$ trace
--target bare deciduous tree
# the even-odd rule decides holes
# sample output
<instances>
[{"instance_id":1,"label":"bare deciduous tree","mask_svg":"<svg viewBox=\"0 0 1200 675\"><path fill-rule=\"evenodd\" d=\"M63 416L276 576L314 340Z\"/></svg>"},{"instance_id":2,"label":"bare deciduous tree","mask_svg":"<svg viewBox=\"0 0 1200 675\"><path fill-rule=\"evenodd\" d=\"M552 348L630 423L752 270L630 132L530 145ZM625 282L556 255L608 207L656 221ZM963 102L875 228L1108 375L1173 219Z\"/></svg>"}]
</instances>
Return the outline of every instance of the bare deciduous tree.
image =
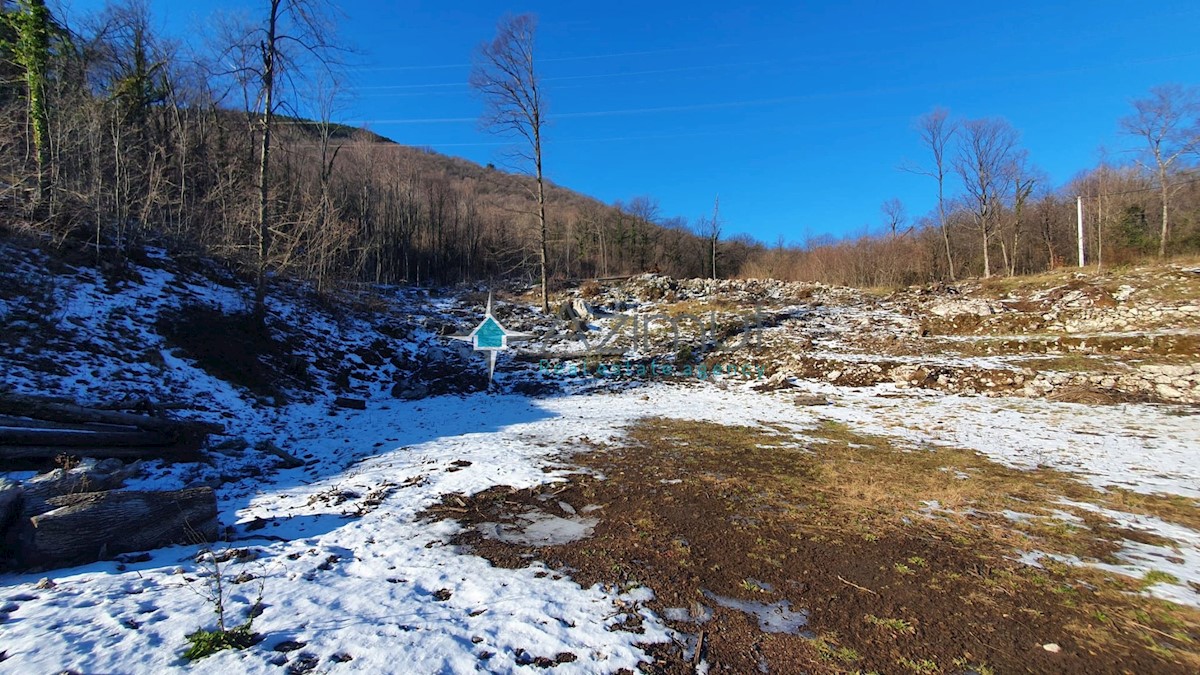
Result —
<instances>
[{"instance_id":1,"label":"bare deciduous tree","mask_svg":"<svg viewBox=\"0 0 1200 675\"><path fill-rule=\"evenodd\" d=\"M969 120L962 124L958 152L954 160L954 168L961 177L971 203L971 210L974 222L982 237L983 273L985 279L991 275L990 252L991 239L998 225L998 219L1003 203L1003 192L1009 183L1016 157L1019 133L1008 121L998 118Z\"/></svg>"},{"instance_id":2,"label":"bare deciduous tree","mask_svg":"<svg viewBox=\"0 0 1200 675\"><path fill-rule=\"evenodd\" d=\"M900 232L907 219L907 215L905 207L902 201L897 198L891 198L883 203L880 208L881 212L884 217L885 225L891 239L895 239L908 233L913 228Z\"/></svg>"},{"instance_id":3,"label":"bare deciduous tree","mask_svg":"<svg viewBox=\"0 0 1200 675\"><path fill-rule=\"evenodd\" d=\"M698 233L707 240L708 246L710 274L712 279L718 279L717 266L717 253L721 232L721 223L719 217L719 195L714 200L713 213L711 219L701 218L697 225Z\"/></svg>"},{"instance_id":4,"label":"bare deciduous tree","mask_svg":"<svg viewBox=\"0 0 1200 675\"><path fill-rule=\"evenodd\" d=\"M1016 153L1008 177L1010 181L1009 189L1012 197L1011 235L1007 242L1001 237L1001 248L1006 270L1009 276L1015 276L1018 262L1018 254L1024 222L1025 207L1034 188L1040 180L1035 169L1028 166L1027 153L1023 150Z\"/></svg>"},{"instance_id":5,"label":"bare deciduous tree","mask_svg":"<svg viewBox=\"0 0 1200 675\"><path fill-rule=\"evenodd\" d=\"M545 116L544 102L535 62L536 17L530 14L504 17L498 24L495 38L479 47L469 83L483 97L486 107L482 120L488 127L499 133L519 136L527 145L527 149L519 153L521 157L532 164L536 183L536 216L539 228L539 255L541 300L543 312L549 312L548 292L546 199L543 175L542 145Z\"/></svg>"},{"instance_id":6,"label":"bare deciduous tree","mask_svg":"<svg viewBox=\"0 0 1200 675\"><path fill-rule=\"evenodd\" d=\"M952 282L956 277L945 207L945 179L950 172L950 168L946 154L947 146L957 131L957 124L950 119L948 110L938 107L917 120L916 127L923 143L931 151L933 163L927 168L905 167L905 170L934 178L937 183L938 197L937 201L938 223L943 241L948 275Z\"/></svg>"},{"instance_id":7,"label":"bare deciduous tree","mask_svg":"<svg viewBox=\"0 0 1200 675\"><path fill-rule=\"evenodd\" d=\"M297 96L299 88L296 83L315 68L328 70L334 62L333 55L337 50L332 38L332 9L322 0L265 0L267 15L263 24L245 28L226 49L241 56L232 74L256 89L259 114L258 123L257 210L255 228L257 255L254 313L261 320L265 319L266 274L270 259L275 225L272 219L270 192L272 137L275 130L277 113L289 104L285 91Z\"/></svg>"},{"instance_id":8,"label":"bare deciduous tree","mask_svg":"<svg viewBox=\"0 0 1200 675\"><path fill-rule=\"evenodd\" d=\"M1169 204L1172 193L1172 174L1180 158L1200 148L1200 128L1197 124L1197 116L1200 112L1200 92L1195 88L1176 85L1165 85L1152 88L1149 97L1133 101L1135 113L1121 120L1121 126L1126 133L1139 137L1147 143L1143 151L1143 164L1157 174L1162 209L1158 256L1165 257L1169 238ZM1153 161L1153 166L1148 166L1145 160Z\"/></svg>"}]
</instances>

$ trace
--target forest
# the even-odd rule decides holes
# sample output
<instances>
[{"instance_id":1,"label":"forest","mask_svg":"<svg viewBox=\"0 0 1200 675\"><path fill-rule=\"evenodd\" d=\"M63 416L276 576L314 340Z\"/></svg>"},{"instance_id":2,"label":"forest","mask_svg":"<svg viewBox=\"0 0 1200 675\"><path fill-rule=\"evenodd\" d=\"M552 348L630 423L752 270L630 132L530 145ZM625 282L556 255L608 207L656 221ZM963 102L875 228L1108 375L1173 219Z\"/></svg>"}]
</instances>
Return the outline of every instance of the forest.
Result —
<instances>
[{"instance_id":1,"label":"forest","mask_svg":"<svg viewBox=\"0 0 1200 675\"><path fill-rule=\"evenodd\" d=\"M925 176L939 206L930 214L911 215L895 198L882 203L879 222L864 224L861 236L766 243L722 233L737 230L714 206L711 216L692 221L663 214L652 195L607 204L547 181L543 224L533 206L537 176L474 163L394 142L336 120L343 89L338 71L346 50L336 43L334 21L321 3L302 0L262 0L264 19L219 21L205 45L180 44L155 33L148 5L138 0L110 4L104 11L67 23L41 0L5 1L0 29L0 145L0 205L7 230L92 249L98 260L113 262L146 242L221 256L260 280L281 276L311 281L320 289L355 282L438 284L501 278L537 280L542 260L551 285L651 271L677 276L766 277L865 286L897 286L979 276L1020 275L1077 263L1077 199L1083 205L1086 261L1106 265L1200 251L1200 187L1196 181L1198 99L1196 89L1164 84L1131 103L1128 117L1116 121L1130 144L1122 159L1082 170L1065 185L1054 186L1021 144L1019 131L1003 118L961 119L937 107L904 130L923 144L924 160L897 168Z\"/></svg>"}]
</instances>

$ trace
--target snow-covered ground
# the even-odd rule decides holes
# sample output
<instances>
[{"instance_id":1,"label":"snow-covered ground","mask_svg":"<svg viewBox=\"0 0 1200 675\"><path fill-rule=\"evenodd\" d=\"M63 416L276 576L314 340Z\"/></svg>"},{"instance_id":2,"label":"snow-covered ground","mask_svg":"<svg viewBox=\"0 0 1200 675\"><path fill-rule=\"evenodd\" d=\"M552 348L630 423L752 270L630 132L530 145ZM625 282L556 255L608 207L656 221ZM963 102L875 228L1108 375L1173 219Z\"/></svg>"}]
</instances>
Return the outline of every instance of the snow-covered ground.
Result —
<instances>
[{"instance_id":1,"label":"snow-covered ground","mask_svg":"<svg viewBox=\"0 0 1200 675\"><path fill-rule=\"evenodd\" d=\"M375 401L364 411L348 411L316 421L298 409L296 424L308 424L303 447L333 469L310 481L302 468L279 473L273 482L222 489L223 523L237 523L231 546L253 548L258 559L228 566L231 577L244 570L265 577L265 610L254 626L267 637L256 649L223 652L192 666L199 670L272 671L275 663L312 655L324 668L377 672L517 672L521 654L551 658L568 651L579 659L559 666L560 672L598 672L634 666L643 655L636 644L669 639L669 631L621 589L582 588L535 563L523 570L499 569L443 544L457 530L454 524L416 522L415 515L449 493L473 493L499 484L522 488L562 477L557 455L583 440L612 440L632 421L647 414L732 424L780 424L802 433L824 419L843 420L859 431L893 436L916 445L949 442L1016 465L1039 463L1080 471L1099 484L1147 485L1164 492L1193 495L1200 480L1200 429L1152 405L1081 418L1068 403L1016 412L1006 400L929 397L882 398L867 392L825 392L841 398L832 406L797 408L787 394L760 394L741 384L713 382L687 385L660 383L613 393L574 394L540 400L483 394L406 403ZM89 672L156 672L180 666L185 633L212 622L211 608L189 588L186 579L196 578L195 549L182 547L157 551L150 560L123 566L110 562L52 572L53 589L37 589L40 574L3 577L6 612L3 669L10 672L46 672L66 668ZM1123 571L1138 576L1147 569L1167 570L1180 580L1156 594L1200 606L1200 598L1182 583L1200 582L1200 534L1155 519L1124 517L1130 526L1162 533L1178 542L1178 551L1131 544ZM631 610L645 615L645 634L607 630ZM231 595L239 613L252 601L256 583L235 585ZM358 506L383 485L391 490L378 506ZM286 640L306 645L287 655L271 650ZM896 424L902 419L925 419L927 432ZM1018 415L1038 415L1037 434ZM1130 435L1135 422L1141 437Z\"/></svg>"},{"instance_id":2,"label":"snow-covered ground","mask_svg":"<svg viewBox=\"0 0 1200 675\"><path fill-rule=\"evenodd\" d=\"M221 545L255 552L252 561L227 563L228 594L233 624L242 620L262 584L264 610L253 625L265 640L246 651L227 650L189 665L182 657L186 633L216 624L211 605L194 592L204 584L196 546L157 550L148 559L104 562L50 572L0 575L0 672L276 672L279 665L333 672L535 672L537 658L561 661L555 672L592 673L632 669L647 657L639 645L673 639L670 631L644 607L648 589L582 587L534 561L525 569L502 569L445 543L457 532L453 522L418 522L416 515L451 493L472 493L503 485L521 488L564 479L563 454L587 443L617 439L633 421L648 415L790 429L800 437L826 419L844 422L857 432L885 436L917 449L940 445L972 449L1013 467L1051 466L1080 476L1098 487L1117 485L1131 490L1200 497L1200 424L1191 412L1161 405L1088 406L1027 399L960 396L884 385L860 389L804 380L777 392L755 392L755 380L721 376L599 386L574 377L561 394L536 399L504 392L405 400L387 395L400 367L386 362L368 374L355 393L367 399L365 411L332 408L332 394L316 394L276 407L199 369L169 348L152 328L154 315L187 301L233 310L244 304L245 290L165 269L140 268L142 282L111 291L88 269L58 280L56 321L64 334L100 349L80 349L63 372L38 372L16 353L5 354L5 387L99 401L117 382L122 393L158 397L166 390L199 406L194 415L223 423L231 435L273 442L307 463L296 469L259 471L272 460L245 448L212 452L210 463L150 464L128 487L169 489L198 484L214 485L229 541ZM1176 542L1175 548L1129 543L1116 570L1138 576L1151 569L1169 572L1179 582L1154 584L1151 593L1200 607L1200 553L1200 533L1155 518L1104 512L1126 526L1158 533ZM445 347L429 320L444 321L454 310L480 310L453 298L394 291L408 338L396 342L408 358L436 348L485 370L483 357ZM292 297L272 298L272 313L326 343L347 346L343 360L362 363L349 349L377 338L376 325L358 318L333 319ZM802 392L828 397L831 406L796 406L792 399ZM643 633L620 630L628 613L641 614ZM152 349L161 353L162 363L148 364L135 356ZM501 379L517 367L509 355L501 355ZM16 301L0 301L0 318L17 312Z\"/></svg>"}]
</instances>

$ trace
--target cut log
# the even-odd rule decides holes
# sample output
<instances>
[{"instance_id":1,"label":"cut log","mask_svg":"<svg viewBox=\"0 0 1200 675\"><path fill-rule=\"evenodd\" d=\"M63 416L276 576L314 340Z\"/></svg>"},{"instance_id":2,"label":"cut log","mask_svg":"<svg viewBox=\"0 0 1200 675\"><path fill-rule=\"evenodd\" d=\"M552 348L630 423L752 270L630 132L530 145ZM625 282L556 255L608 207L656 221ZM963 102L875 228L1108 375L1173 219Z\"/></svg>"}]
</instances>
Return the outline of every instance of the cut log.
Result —
<instances>
[{"instance_id":1,"label":"cut log","mask_svg":"<svg viewBox=\"0 0 1200 675\"><path fill-rule=\"evenodd\" d=\"M188 445L148 446L45 446L0 445L0 463L9 460L51 460L63 454L85 457L104 458L115 458L127 460L146 459L184 460L193 458L197 456L195 444Z\"/></svg>"},{"instance_id":2,"label":"cut log","mask_svg":"<svg viewBox=\"0 0 1200 675\"><path fill-rule=\"evenodd\" d=\"M124 431L65 429L0 428L0 445L63 446L96 446L119 447L163 445L170 445L174 439L160 432L150 431Z\"/></svg>"},{"instance_id":3,"label":"cut log","mask_svg":"<svg viewBox=\"0 0 1200 675\"><path fill-rule=\"evenodd\" d=\"M94 431L138 431L137 427L130 425L121 425L94 423L84 423L64 422L13 416L0 414L0 427L11 428L56 429Z\"/></svg>"},{"instance_id":4,"label":"cut log","mask_svg":"<svg viewBox=\"0 0 1200 675\"><path fill-rule=\"evenodd\" d=\"M0 399L0 414L12 415L66 422L107 423L133 426L141 429L173 434L193 433L198 434L223 433L222 425L192 420L181 420L90 408L53 399L19 394L1 394Z\"/></svg>"},{"instance_id":5,"label":"cut log","mask_svg":"<svg viewBox=\"0 0 1200 675\"><path fill-rule=\"evenodd\" d=\"M306 465L304 461L281 449L272 442L268 440L259 443L254 447L261 452L275 456L281 460L280 468L285 469L297 468Z\"/></svg>"},{"instance_id":6,"label":"cut log","mask_svg":"<svg viewBox=\"0 0 1200 675\"><path fill-rule=\"evenodd\" d=\"M140 469L140 462L126 465L119 460L110 458L100 461L93 459L85 459L77 466L68 470L60 468L36 476L26 481L23 485L24 494L22 512L23 516L27 518L47 512L54 508L50 503L50 499L64 495L106 491L117 489L123 486L126 479L137 474Z\"/></svg>"},{"instance_id":7,"label":"cut log","mask_svg":"<svg viewBox=\"0 0 1200 675\"><path fill-rule=\"evenodd\" d=\"M150 550L176 544L196 544L215 541L218 536L217 508L215 494L211 488L203 487L170 492L125 491L120 490L59 496L47 500L55 509L30 519L22 537L21 560L26 565L65 565L92 562L120 553Z\"/></svg>"},{"instance_id":8,"label":"cut log","mask_svg":"<svg viewBox=\"0 0 1200 675\"><path fill-rule=\"evenodd\" d=\"M20 511L20 507L23 501L24 490L19 483L0 477L0 542L2 542L9 526L16 518Z\"/></svg>"}]
</instances>

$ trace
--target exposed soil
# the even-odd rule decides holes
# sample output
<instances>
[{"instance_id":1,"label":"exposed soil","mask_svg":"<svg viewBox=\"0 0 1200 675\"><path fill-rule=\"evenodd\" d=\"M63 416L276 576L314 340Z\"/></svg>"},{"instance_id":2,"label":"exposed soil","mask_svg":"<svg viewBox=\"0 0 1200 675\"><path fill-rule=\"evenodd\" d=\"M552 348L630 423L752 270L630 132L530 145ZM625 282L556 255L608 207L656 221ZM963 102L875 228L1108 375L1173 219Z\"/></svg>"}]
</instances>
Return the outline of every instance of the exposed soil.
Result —
<instances>
[{"instance_id":1,"label":"exposed soil","mask_svg":"<svg viewBox=\"0 0 1200 675\"><path fill-rule=\"evenodd\" d=\"M215 376L260 394L278 395L283 384L304 388L311 386L306 362L293 354L294 346L272 334L250 313L226 314L214 308L197 305L160 317L158 328L171 346L179 348L185 356L193 359L205 370Z\"/></svg>"},{"instance_id":2,"label":"exposed soil","mask_svg":"<svg viewBox=\"0 0 1200 675\"><path fill-rule=\"evenodd\" d=\"M571 459L584 470L565 482L528 490L497 488L469 497L451 496L425 515L460 519L466 528L456 540L499 566L522 567L536 559L565 572L585 587L598 583L649 587L656 595L647 606L685 637L674 644L647 647L656 660L644 668L651 673L692 673L702 657L714 672L1045 673L1193 673L1200 662L1200 619L1194 611L1136 595L1137 581L1048 562L1041 568L1016 561L1013 543L1038 534L1033 526L1018 533L1010 521L986 512L946 516L916 504L901 510L886 484L871 484L871 466L862 466L862 475L837 473L819 460L825 444L802 443L755 429L651 419L630 430L629 443L576 454ZM598 520L590 537L546 547L502 542L482 534L498 522L516 528L529 513ZM1081 555L1102 558L1112 552L1111 540L1131 533L1093 521L1094 534L1073 541L1071 532L1054 531L1028 548L1059 550L1064 542ZM1053 476L1031 474L1027 488L1016 471L1000 470L982 489L1033 504L1043 491L1070 485ZM807 624L789 632L766 632L753 614L719 605L720 599L759 603L764 610L786 600L792 612L807 611ZM637 631L640 620L632 607L616 629ZM834 456L841 465L872 462L869 454ZM834 443L853 454L863 444L841 440ZM954 467L954 456L934 460Z\"/></svg>"}]
</instances>

